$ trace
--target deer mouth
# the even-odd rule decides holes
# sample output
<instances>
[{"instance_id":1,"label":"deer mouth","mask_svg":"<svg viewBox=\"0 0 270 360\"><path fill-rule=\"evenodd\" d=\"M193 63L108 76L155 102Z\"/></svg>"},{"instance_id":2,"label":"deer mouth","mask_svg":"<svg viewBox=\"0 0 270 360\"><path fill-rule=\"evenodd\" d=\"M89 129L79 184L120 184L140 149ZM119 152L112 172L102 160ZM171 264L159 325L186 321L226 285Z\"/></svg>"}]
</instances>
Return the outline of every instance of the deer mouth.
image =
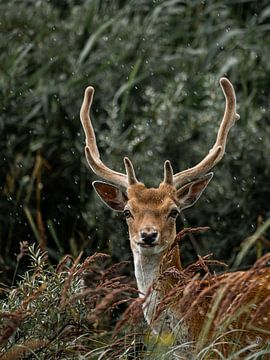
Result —
<instances>
[{"instance_id":1,"label":"deer mouth","mask_svg":"<svg viewBox=\"0 0 270 360\"><path fill-rule=\"evenodd\" d=\"M139 246L145 248L151 248L156 246L158 244L152 244L138 243Z\"/></svg>"}]
</instances>

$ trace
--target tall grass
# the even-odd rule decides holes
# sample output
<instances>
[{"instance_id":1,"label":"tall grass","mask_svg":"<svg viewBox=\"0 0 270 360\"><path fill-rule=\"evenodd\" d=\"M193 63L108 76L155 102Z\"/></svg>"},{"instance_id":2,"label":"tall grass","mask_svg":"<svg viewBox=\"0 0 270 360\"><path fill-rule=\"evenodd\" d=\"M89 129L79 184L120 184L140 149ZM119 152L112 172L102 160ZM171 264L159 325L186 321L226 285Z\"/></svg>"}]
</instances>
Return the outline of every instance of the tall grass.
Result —
<instances>
[{"instance_id":1,"label":"tall grass","mask_svg":"<svg viewBox=\"0 0 270 360\"><path fill-rule=\"evenodd\" d=\"M215 276L210 274L201 280L201 286L198 281L198 271L216 262L206 257L193 264L182 272L175 290L181 293L182 281L187 282L183 296L179 298L179 310L185 304L185 318L198 310L195 304L200 302L204 293L204 300L214 303L207 315L201 332L196 340L177 345L177 335L160 333L158 336L151 334L142 321L142 311L143 299L137 299L137 291L130 278L124 275L125 262L109 266L109 256L99 252L82 260L82 253L75 259L67 255L55 266L49 265L47 254L40 249L23 243L17 259L18 264L24 259L28 265L28 270L12 289L2 287L0 301L0 359L97 359L139 359L152 360L157 359L236 360L240 358L248 359L267 360L270 355L270 348L263 343L251 343L241 347L238 341L247 329L228 329L228 325L233 323L239 316L250 311L250 304L242 304L242 308L237 307L247 295L241 290L252 275L252 271L242 275L243 285L235 285L234 281L222 284L214 296ZM268 258L257 262L255 273L261 270ZM169 305L168 299L164 299L160 306ZM216 331L209 341L213 325ZM255 314L261 311L259 303ZM165 273L160 276L171 276ZM197 286L194 292L195 281Z\"/></svg>"}]
</instances>

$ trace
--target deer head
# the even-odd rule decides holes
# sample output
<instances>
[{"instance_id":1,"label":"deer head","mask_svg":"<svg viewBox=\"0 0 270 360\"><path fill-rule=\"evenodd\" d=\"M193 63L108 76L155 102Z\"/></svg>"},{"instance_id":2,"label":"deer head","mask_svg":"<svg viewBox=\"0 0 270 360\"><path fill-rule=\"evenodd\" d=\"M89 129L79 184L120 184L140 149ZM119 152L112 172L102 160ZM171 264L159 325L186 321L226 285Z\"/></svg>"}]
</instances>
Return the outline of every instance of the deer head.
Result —
<instances>
[{"instance_id":1,"label":"deer head","mask_svg":"<svg viewBox=\"0 0 270 360\"><path fill-rule=\"evenodd\" d=\"M195 204L212 178L213 173L209 172L221 159L224 154L228 132L239 116L236 112L236 104L235 93L232 85L227 78L220 78L220 84L226 99L226 105L224 115L217 136L215 144L203 160L195 166L175 174L168 159L164 164L164 178L158 188L147 188L143 183L138 181L131 161L125 156L124 161L126 173L119 173L109 168L101 161L92 124L90 119L89 112L93 97L94 91L93 87L86 88L80 115L86 138L85 154L90 167L96 175L109 182L93 181L93 187L99 196L107 206L114 210L123 212L128 226L132 251L147 256L164 253L170 246L174 240L176 233L175 221L180 211Z\"/></svg>"}]
</instances>

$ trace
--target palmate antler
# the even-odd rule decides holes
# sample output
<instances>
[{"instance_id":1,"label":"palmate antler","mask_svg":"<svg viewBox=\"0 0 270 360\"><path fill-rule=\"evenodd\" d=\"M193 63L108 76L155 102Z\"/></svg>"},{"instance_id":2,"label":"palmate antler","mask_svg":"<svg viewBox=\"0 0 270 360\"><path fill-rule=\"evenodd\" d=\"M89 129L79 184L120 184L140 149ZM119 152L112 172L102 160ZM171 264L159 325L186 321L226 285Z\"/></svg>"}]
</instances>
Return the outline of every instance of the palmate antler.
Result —
<instances>
[{"instance_id":1,"label":"palmate antler","mask_svg":"<svg viewBox=\"0 0 270 360\"><path fill-rule=\"evenodd\" d=\"M233 86L227 78L221 78L220 82L226 101L226 105L224 115L217 136L215 144L202 161L193 167L177 173L173 174L172 166L169 160L166 161L164 165L164 182L168 184L173 185L178 188L185 184L202 176L214 167L222 158L225 152L227 136L230 129L240 117L236 112L236 100ZM86 142L85 153L89 165L95 174L104 179L117 185L127 188L132 185L138 183L132 163L127 157L124 158L124 162L126 170L126 174L115 171L109 168L101 161L99 151L96 143L96 139L93 127L90 119L89 112L92 102L94 91L94 87L87 87L85 93L83 102L80 113L81 120L86 137Z\"/></svg>"}]
</instances>

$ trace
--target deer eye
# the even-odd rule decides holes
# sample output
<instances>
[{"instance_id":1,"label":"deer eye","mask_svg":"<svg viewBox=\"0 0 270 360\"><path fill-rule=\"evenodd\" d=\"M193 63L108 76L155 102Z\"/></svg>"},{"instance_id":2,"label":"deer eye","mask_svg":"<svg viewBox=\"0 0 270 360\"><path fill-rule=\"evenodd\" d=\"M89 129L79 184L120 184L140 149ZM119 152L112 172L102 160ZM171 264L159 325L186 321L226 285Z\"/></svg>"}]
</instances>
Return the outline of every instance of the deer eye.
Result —
<instances>
[{"instance_id":1,"label":"deer eye","mask_svg":"<svg viewBox=\"0 0 270 360\"><path fill-rule=\"evenodd\" d=\"M169 217L171 217L175 219L175 217L176 219L179 214L179 211L176 209L172 209L169 215Z\"/></svg>"},{"instance_id":2,"label":"deer eye","mask_svg":"<svg viewBox=\"0 0 270 360\"><path fill-rule=\"evenodd\" d=\"M123 211L123 214L126 219L128 219L132 217L131 211L127 209Z\"/></svg>"}]
</instances>

